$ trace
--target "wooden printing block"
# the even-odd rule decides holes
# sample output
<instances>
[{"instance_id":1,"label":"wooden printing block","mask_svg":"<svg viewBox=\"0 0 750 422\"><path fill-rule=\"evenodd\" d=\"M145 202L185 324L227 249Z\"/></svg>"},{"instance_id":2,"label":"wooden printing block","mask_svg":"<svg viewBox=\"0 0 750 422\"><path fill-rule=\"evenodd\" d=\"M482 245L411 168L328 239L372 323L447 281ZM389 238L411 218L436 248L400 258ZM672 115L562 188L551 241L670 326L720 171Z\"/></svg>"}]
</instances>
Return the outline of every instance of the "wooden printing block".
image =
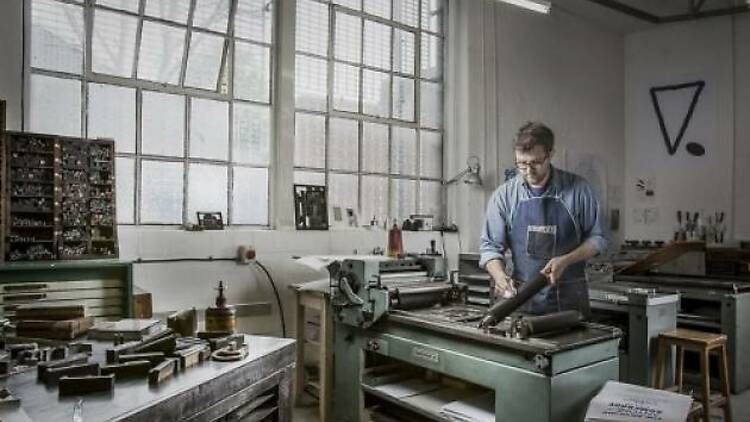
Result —
<instances>
[{"instance_id":1,"label":"wooden printing block","mask_svg":"<svg viewBox=\"0 0 750 422\"><path fill-rule=\"evenodd\" d=\"M157 385L168 379L177 371L178 359L170 358L166 358L165 360L150 370L149 375L149 385Z\"/></svg>"},{"instance_id":2,"label":"wooden printing block","mask_svg":"<svg viewBox=\"0 0 750 422\"><path fill-rule=\"evenodd\" d=\"M1 359L3 360L0 360L0 375L6 375L10 372L12 368L12 364L9 360L5 359Z\"/></svg>"},{"instance_id":3,"label":"wooden printing block","mask_svg":"<svg viewBox=\"0 0 750 422\"><path fill-rule=\"evenodd\" d=\"M116 363L121 354L129 354L147 352L160 352L169 353L173 352L176 346L176 337L170 328L162 331L145 337L139 341L133 341L118 345L106 350L106 357L107 363Z\"/></svg>"},{"instance_id":4,"label":"wooden printing block","mask_svg":"<svg viewBox=\"0 0 750 422\"><path fill-rule=\"evenodd\" d=\"M46 375L46 373L49 369L58 367L69 366L79 364L87 363L89 358L87 354L80 353L71 355L64 359L56 360L45 362L40 362L37 367L38 380L43 380Z\"/></svg>"},{"instance_id":5,"label":"wooden printing block","mask_svg":"<svg viewBox=\"0 0 750 422\"><path fill-rule=\"evenodd\" d=\"M126 354L122 354L118 356L118 363L124 363L132 361L136 361L145 360L150 361L151 365L155 365L162 362L165 358L164 352L151 352L147 353L140 353Z\"/></svg>"},{"instance_id":6,"label":"wooden printing block","mask_svg":"<svg viewBox=\"0 0 750 422\"><path fill-rule=\"evenodd\" d=\"M233 334L232 332L220 331L199 331L201 332L197 332L196 336L201 339L203 340L207 340L219 338L222 338Z\"/></svg>"},{"instance_id":7,"label":"wooden printing block","mask_svg":"<svg viewBox=\"0 0 750 422\"><path fill-rule=\"evenodd\" d=\"M21 353L28 350L36 350L38 347L37 343L22 343L20 344L14 344L9 346L8 349L10 353L10 359L14 360L18 359Z\"/></svg>"},{"instance_id":8,"label":"wooden printing block","mask_svg":"<svg viewBox=\"0 0 750 422\"><path fill-rule=\"evenodd\" d=\"M219 338L209 339L209 343L212 351L224 348L229 345L233 343L238 347L244 345L244 334L233 334L223 337Z\"/></svg>"},{"instance_id":9,"label":"wooden printing block","mask_svg":"<svg viewBox=\"0 0 750 422\"><path fill-rule=\"evenodd\" d=\"M93 347L92 343L82 342L76 342L68 344L69 353L85 353L91 355L93 352Z\"/></svg>"},{"instance_id":10,"label":"wooden printing block","mask_svg":"<svg viewBox=\"0 0 750 422\"><path fill-rule=\"evenodd\" d=\"M201 357L203 354L203 350L208 349L208 346L194 346L187 349L179 350L174 353L174 356L179 359L179 365L181 370L184 370L193 366L198 365L202 361Z\"/></svg>"},{"instance_id":11,"label":"wooden printing block","mask_svg":"<svg viewBox=\"0 0 750 422\"><path fill-rule=\"evenodd\" d=\"M133 378L144 378L148 377L151 366L151 362L147 360L134 360L118 364L106 365L101 368L101 372L103 375L114 374L116 379Z\"/></svg>"},{"instance_id":12,"label":"wooden printing block","mask_svg":"<svg viewBox=\"0 0 750 422\"><path fill-rule=\"evenodd\" d=\"M42 380L48 385L58 382L60 378L64 376L75 377L94 375L100 375L100 368L98 363L89 363L83 364L66 366L51 368L46 371Z\"/></svg>"},{"instance_id":13,"label":"wooden printing block","mask_svg":"<svg viewBox=\"0 0 750 422\"><path fill-rule=\"evenodd\" d=\"M114 388L114 374L110 374L106 375L73 377L64 376L59 379L59 395L63 396L74 395L79 395L100 392L113 392Z\"/></svg>"},{"instance_id":14,"label":"wooden printing block","mask_svg":"<svg viewBox=\"0 0 750 422\"><path fill-rule=\"evenodd\" d=\"M197 312L195 308L176 312L167 317L167 326L183 337L190 337L195 335L197 328Z\"/></svg>"}]
</instances>

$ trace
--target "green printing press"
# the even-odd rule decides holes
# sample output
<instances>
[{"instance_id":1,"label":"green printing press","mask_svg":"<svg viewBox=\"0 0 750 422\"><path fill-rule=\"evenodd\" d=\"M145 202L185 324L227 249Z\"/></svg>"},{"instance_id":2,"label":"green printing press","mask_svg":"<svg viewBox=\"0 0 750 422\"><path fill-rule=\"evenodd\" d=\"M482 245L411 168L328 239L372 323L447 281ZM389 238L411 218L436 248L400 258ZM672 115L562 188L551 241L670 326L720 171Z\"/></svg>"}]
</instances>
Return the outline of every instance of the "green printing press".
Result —
<instances>
[{"instance_id":1,"label":"green printing press","mask_svg":"<svg viewBox=\"0 0 750 422\"><path fill-rule=\"evenodd\" d=\"M582 321L578 312L563 312L546 317L526 317L498 318L499 324L482 329L477 324L487 315L487 308L466 304L466 285L450 282L446 276L445 260L438 256L420 256L396 260L370 258L344 261L336 268L332 268L332 302L336 319L335 370L335 421L364 421L366 414L391 416L398 415L406 420L444 420L451 410L461 409L461 403L476 404L484 400L497 421L517 421L524 420L546 422L582 420L590 400L607 380L618 380L618 344L621 334L619 328Z\"/></svg>"}]
</instances>

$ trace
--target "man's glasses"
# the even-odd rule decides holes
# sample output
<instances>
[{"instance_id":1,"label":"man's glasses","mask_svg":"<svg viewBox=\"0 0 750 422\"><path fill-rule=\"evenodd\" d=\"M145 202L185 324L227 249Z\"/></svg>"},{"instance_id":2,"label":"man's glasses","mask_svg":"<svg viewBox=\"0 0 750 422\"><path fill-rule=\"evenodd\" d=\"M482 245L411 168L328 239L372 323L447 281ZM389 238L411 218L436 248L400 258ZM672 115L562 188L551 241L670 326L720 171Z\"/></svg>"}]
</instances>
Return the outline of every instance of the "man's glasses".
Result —
<instances>
[{"instance_id":1,"label":"man's glasses","mask_svg":"<svg viewBox=\"0 0 750 422\"><path fill-rule=\"evenodd\" d=\"M532 167L537 169L544 165L549 157L547 154L543 159L538 160L526 161L516 161L515 164L516 167L521 170L527 170Z\"/></svg>"}]
</instances>

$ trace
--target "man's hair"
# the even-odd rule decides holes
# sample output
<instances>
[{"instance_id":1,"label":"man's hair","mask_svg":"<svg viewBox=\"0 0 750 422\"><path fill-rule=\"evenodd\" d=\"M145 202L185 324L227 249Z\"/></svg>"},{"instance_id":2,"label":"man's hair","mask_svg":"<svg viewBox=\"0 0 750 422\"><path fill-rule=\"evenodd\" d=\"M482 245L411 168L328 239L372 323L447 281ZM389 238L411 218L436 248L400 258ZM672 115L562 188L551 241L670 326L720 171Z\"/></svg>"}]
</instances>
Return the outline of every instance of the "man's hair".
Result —
<instances>
[{"instance_id":1,"label":"man's hair","mask_svg":"<svg viewBox=\"0 0 750 422\"><path fill-rule=\"evenodd\" d=\"M551 152L554 147L554 134L550 128L539 122L535 122L528 122L521 127L516 135L514 142L514 149L518 151L527 152L538 146L542 146L547 153Z\"/></svg>"}]
</instances>

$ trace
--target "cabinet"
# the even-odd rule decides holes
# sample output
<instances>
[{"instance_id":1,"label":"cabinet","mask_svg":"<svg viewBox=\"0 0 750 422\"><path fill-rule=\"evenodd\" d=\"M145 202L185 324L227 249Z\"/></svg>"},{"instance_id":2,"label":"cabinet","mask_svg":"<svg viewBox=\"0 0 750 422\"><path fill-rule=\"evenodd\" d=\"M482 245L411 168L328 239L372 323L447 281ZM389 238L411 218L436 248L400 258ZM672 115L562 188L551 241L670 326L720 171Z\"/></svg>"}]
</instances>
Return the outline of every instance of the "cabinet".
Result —
<instances>
[{"instance_id":1,"label":"cabinet","mask_svg":"<svg viewBox=\"0 0 750 422\"><path fill-rule=\"evenodd\" d=\"M118 256L115 198L114 141L101 139L94 140L9 131L2 134L2 162L4 168L0 177L0 199L2 215L0 225L3 234L2 257L7 261L30 261L113 258Z\"/></svg>"}]
</instances>

